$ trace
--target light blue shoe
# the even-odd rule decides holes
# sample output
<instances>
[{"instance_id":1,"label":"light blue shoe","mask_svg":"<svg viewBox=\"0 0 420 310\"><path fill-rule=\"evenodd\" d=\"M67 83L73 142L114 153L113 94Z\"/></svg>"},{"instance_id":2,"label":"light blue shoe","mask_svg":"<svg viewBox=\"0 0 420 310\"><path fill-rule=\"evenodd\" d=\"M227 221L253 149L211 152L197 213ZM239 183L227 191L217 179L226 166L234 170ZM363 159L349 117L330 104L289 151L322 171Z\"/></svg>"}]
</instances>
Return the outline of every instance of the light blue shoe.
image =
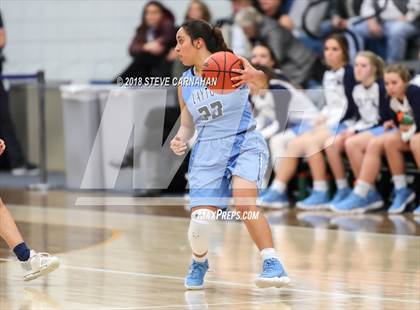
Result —
<instances>
[{"instance_id":1,"label":"light blue shoe","mask_svg":"<svg viewBox=\"0 0 420 310\"><path fill-rule=\"evenodd\" d=\"M328 196L328 192L326 191L317 191L313 190L310 195L305 199L301 201L297 202L296 206L301 209L308 210L313 210L328 209L330 200Z\"/></svg>"},{"instance_id":2,"label":"light blue shoe","mask_svg":"<svg viewBox=\"0 0 420 310\"><path fill-rule=\"evenodd\" d=\"M362 197L356 194L352 191L349 196L340 202L335 204L331 204L331 209L336 212L343 213L363 213L381 208L383 206L383 202L382 197L374 190L368 191L367 197Z\"/></svg>"},{"instance_id":3,"label":"light blue shoe","mask_svg":"<svg viewBox=\"0 0 420 310\"><path fill-rule=\"evenodd\" d=\"M262 206L268 208L278 209L285 208L289 206L289 200L287 196L287 193L282 193L273 189L269 188L268 190L263 193L257 200L257 205Z\"/></svg>"},{"instance_id":4,"label":"light blue shoe","mask_svg":"<svg viewBox=\"0 0 420 310\"><path fill-rule=\"evenodd\" d=\"M208 262L207 258L206 261L202 263L198 262L193 259L190 267L189 272L185 279L185 286L187 289L196 290L203 289L204 287L204 279L205 275L209 268Z\"/></svg>"},{"instance_id":5,"label":"light blue shoe","mask_svg":"<svg viewBox=\"0 0 420 310\"><path fill-rule=\"evenodd\" d=\"M336 204L342 201L348 196L349 196L352 191L349 187L345 187L347 188L339 189L337 190L333 198L330 202L330 206L332 204Z\"/></svg>"},{"instance_id":6,"label":"light blue shoe","mask_svg":"<svg viewBox=\"0 0 420 310\"><path fill-rule=\"evenodd\" d=\"M401 213L405 211L406 207L412 202L413 202L415 198L415 194L411 189L407 187L404 187L394 191L393 203L388 210L388 213L395 214Z\"/></svg>"},{"instance_id":7,"label":"light blue shoe","mask_svg":"<svg viewBox=\"0 0 420 310\"><path fill-rule=\"evenodd\" d=\"M262 288L275 287L279 288L285 286L287 286L290 282L290 280L280 261L275 258L265 259L263 263L262 273L256 278L255 283L257 287Z\"/></svg>"},{"instance_id":8,"label":"light blue shoe","mask_svg":"<svg viewBox=\"0 0 420 310\"><path fill-rule=\"evenodd\" d=\"M414 208L413 214L417 216L420 215L420 204L418 207L417 206L415 210Z\"/></svg>"}]
</instances>

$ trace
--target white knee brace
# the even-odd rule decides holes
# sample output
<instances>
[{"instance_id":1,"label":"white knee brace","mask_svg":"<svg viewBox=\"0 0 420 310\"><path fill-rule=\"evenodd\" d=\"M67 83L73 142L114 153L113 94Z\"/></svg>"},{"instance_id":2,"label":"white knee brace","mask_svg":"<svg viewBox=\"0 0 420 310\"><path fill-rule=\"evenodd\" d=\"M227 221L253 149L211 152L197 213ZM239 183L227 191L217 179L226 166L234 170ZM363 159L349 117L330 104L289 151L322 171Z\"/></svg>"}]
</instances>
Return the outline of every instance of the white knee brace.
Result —
<instances>
[{"instance_id":1,"label":"white knee brace","mask_svg":"<svg viewBox=\"0 0 420 310\"><path fill-rule=\"evenodd\" d=\"M188 233L188 237L192 251L195 255L204 255L208 250L208 241L209 237L210 225L215 219L215 212L208 209L199 209L191 213L191 219L189 228Z\"/></svg>"}]
</instances>

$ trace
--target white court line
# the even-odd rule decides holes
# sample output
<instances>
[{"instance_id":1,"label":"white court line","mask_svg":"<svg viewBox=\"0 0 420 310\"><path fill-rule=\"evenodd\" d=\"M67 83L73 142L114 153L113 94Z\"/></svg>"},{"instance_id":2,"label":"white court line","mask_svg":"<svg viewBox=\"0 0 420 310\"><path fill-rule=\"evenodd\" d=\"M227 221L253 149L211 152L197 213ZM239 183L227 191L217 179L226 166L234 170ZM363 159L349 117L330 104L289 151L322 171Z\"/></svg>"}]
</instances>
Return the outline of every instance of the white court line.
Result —
<instances>
[{"instance_id":1,"label":"white court line","mask_svg":"<svg viewBox=\"0 0 420 310\"><path fill-rule=\"evenodd\" d=\"M357 294L336 293L313 290L296 289L292 288L285 287L280 290L285 291L318 294L325 295L335 297L358 298L362 298L374 300L399 302L420 304L420 300L410 300L397 298L376 296ZM184 277L179 277L173 276L145 273L122 271L108 269L85 267L73 266L67 265L62 267L63 268L84 271L99 272L117 274L145 277L159 278L166 279L184 281ZM255 285L232 282L228 281L212 280L206 280L206 283L212 283L222 285L242 287L253 289L261 292L264 290L256 288Z\"/></svg>"},{"instance_id":2,"label":"white court line","mask_svg":"<svg viewBox=\"0 0 420 310\"><path fill-rule=\"evenodd\" d=\"M420 300L405 299L386 297L357 294L336 293L311 290L297 289L285 287L280 290L294 292L315 294L324 295L332 297L353 298L367 299L383 301L387 301L409 303L420 304ZM67 265L63 265L59 268L66 269L106 273L115 274L135 276L142 277L148 277L166 279L180 281L184 281L183 277L145 273L123 271L108 269L85 267ZM241 287L252 289L258 291L263 291L263 289L259 289L254 286L250 284L246 284L226 281L214 280L206 280L206 283L212 283L222 285ZM127 309L125 310L134 309L143 309L138 307L129 308L111 308L114 309ZM14 260L10 259L6 259L0 258L0 261L10 262ZM168 305L163 307L169 307Z\"/></svg>"},{"instance_id":3,"label":"white court line","mask_svg":"<svg viewBox=\"0 0 420 310\"><path fill-rule=\"evenodd\" d=\"M212 303L190 304L186 303L186 304L171 305L151 306L126 307L107 308L110 310L126 310L149 309L172 308L184 308L188 307L200 309L198 308L202 306L204 307L209 306L213 307L214 306L242 305L249 304L260 304L277 303L281 303L287 305L286 303L291 302L303 302L313 300L319 300L322 298L313 298L291 299L281 299L277 298L272 300L251 301L245 302L236 302L216 303Z\"/></svg>"},{"instance_id":4,"label":"white court line","mask_svg":"<svg viewBox=\"0 0 420 310\"><path fill-rule=\"evenodd\" d=\"M12 259L8 259L0 258L0 261L10 262L15 260Z\"/></svg>"}]
</instances>

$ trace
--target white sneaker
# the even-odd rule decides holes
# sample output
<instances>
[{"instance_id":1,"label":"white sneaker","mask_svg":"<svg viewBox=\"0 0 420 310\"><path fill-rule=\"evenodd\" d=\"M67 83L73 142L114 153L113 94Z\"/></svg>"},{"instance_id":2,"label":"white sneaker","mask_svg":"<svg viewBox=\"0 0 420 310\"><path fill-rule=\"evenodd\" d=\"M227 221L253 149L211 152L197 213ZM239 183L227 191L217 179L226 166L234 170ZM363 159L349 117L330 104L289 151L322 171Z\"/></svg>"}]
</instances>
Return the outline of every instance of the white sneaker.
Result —
<instances>
[{"instance_id":1,"label":"white sneaker","mask_svg":"<svg viewBox=\"0 0 420 310\"><path fill-rule=\"evenodd\" d=\"M30 258L26 261L20 263L24 271L24 281L29 281L48 274L58 268L60 264L60 262L58 258L47 253L38 253L32 249L30 252Z\"/></svg>"}]
</instances>

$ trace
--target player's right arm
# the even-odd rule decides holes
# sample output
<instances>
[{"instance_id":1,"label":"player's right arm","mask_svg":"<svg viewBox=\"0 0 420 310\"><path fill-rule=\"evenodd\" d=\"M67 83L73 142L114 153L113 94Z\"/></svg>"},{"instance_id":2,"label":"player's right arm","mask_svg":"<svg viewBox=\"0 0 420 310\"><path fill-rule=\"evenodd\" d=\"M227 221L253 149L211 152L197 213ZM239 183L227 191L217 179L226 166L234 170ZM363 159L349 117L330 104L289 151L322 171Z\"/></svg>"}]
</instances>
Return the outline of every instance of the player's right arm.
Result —
<instances>
[{"instance_id":1,"label":"player's right arm","mask_svg":"<svg viewBox=\"0 0 420 310\"><path fill-rule=\"evenodd\" d=\"M170 146L173 151L176 155L184 155L187 149L187 142L193 137L195 132L195 128L192 116L190 112L189 112L183 99L182 92L182 87L180 84L178 87L178 98L180 106L181 114L181 122L180 127L176 135L172 140Z\"/></svg>"}]
</instances>

